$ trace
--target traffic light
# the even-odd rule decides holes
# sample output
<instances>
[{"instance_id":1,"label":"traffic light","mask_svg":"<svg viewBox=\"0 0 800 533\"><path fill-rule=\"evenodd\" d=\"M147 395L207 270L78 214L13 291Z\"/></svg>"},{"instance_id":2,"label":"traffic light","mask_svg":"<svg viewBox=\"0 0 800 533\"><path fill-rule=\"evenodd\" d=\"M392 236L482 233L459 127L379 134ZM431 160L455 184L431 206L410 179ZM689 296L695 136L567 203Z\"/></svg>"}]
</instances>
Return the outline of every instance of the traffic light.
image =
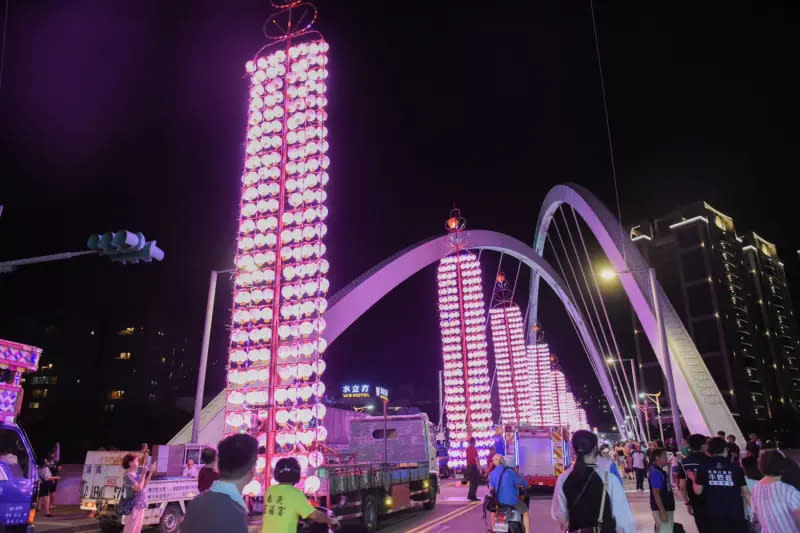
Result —
<instances>
[{"instance_id":1,"label":"traffic light","mask_svg":"<svg viewBox=\"0 0 800 533\"><path fill-rule=\"evenodd\" d=\"M160 262L164 256L164 252L156 246L156 241L147 242L142 232L135 233L124 230L109 232L102 234L94 234L89 237L87 245L90 250L97 250L102 255L109 256L113 262L130 263L137 263L141 261L149 262L155 259Z\"/></svg>"}]
</instances>

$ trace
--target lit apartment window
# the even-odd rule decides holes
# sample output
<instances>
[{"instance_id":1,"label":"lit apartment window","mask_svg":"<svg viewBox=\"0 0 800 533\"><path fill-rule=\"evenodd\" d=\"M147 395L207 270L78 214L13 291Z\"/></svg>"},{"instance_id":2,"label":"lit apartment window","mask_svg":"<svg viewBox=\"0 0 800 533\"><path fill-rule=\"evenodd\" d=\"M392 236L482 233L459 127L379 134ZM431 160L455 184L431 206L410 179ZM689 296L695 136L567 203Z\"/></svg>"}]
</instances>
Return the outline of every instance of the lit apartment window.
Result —
<instances>
[{"instance_id":1,"label":"lit apartment window","mask_svg":"<svg viewBox=\"0 0 800 533\"><path fill-rule=\"evenodd\" d=\"M110 400L117 400L121 399L124 395L124 390L112 390L109 395Z\"/></svg>"},{"instance_id":2,"label":"lit apartment window","mask_svg":"<svg viewBox=\"0 0 800 533\"><path fill-rule=\"evenodd\" d=\"M131 353L129 352L121 352L119 356L119 359L124 360L129 360L131 357Z\"/></svg>"},{"instance_id":3,"label":"lit apartment window","mask_svg":"<svg viewBox=\"0 0 800 533\"><path fill-rule=\"evenodd\" d=\"M162 357L161 359L161 363L166 363L166 357Z\"/></svg>"},{"instance_id":4,"label":"lit apartment window","mask_svg":"<svg viewBox=\"0 0 800 533\"><path fill-rule=\"evenodd\" d=\"M27 406L31 409L37 409L40 407L40 403L38 402L28 402Z\"/></svg>"},{"instance_id":5,"label":"lit apartment window","mask_svg":"<svg viewBox=\"0 0 800 533\"><path fill-rule=\"evenodd\" d=\"M127 336L131 335L135 332L135 328L133 327L128 327L119 331L119 335L123 336Z\"/></svg>"}]
</instances>

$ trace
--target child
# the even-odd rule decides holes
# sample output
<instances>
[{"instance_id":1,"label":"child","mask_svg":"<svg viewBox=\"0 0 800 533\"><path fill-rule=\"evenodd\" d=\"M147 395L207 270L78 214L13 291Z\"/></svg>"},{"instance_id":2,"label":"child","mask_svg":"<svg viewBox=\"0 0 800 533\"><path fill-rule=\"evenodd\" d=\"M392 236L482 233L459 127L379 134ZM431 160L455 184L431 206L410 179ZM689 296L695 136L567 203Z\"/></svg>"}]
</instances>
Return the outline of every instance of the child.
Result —
<instances>
[{"instance_id":1,"label":"child","mask_svg":"<svg viewBox=\"0 0 800 533\"><path fill-rule=\"evenodd\" d=\"M666 451L662 448L657 448L653 450L651 457L651 466L648 478L648 482L650 490L650 505L653 513L655 524L655 531L658 533L669 533L673 532L674 522L675 500L668 474L663 470L668 462Z\"/></svg>"}]
</instances>

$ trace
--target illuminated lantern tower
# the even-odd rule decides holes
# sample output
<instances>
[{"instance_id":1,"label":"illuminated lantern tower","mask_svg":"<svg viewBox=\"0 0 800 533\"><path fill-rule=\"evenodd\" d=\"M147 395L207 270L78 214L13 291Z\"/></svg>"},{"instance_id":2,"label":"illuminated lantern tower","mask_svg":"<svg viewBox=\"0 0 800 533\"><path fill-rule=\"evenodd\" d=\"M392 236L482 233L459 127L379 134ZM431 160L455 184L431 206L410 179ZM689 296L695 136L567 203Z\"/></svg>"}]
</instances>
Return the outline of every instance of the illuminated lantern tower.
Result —
<instances>
[{"instance_id":1,"label":"illuminated lantern tower","mask_svg":"<svg viewBox=\"0 0 800 533\"><path fill-rule=\"evenodd\" d=\"M526 352L523 321L519 306L512 302L512 293L503 273L498 273L492 306L490 310L490 321L495 360L501 419L504 424L530 423L532 413L530 379L528 370L529 364Z\"/></svg>"},{"instance_id":2,"label":"illuminated lantern tower","mask_svg":"<svg viewBox=\"0 0 800 533\"><path fill-rule=\"evenodd\" d=\"M558 412L556 384L551 367L551 356L548 345L542 341L527 347L529 362L529 373L532 411L531 416L531 424L536 426L558 424Z\"/></svg>"},{"instance_id":3,"label":"illuminated lantern tower","mask_svg":"<svg viewBox=\"0 0 800 533\"><path fill-rule=\"evenodd\" d=\"M266 451L258 458L256 479L244 490L247 494L262 495L277 459L294 455L302 466L306 492L314 492L320 485L313 469L324 461L316 443L326 440L326 431L322 424L326 409L319 400L326 390L320 376L326 367L320 356L325 348L323 314L326 308L328 262L324 258L326 250L322 240L326 232L325 185L328 181L326 112L327 44L320 34L310 29L317 13L310 4L291 1L280 3L281 10L270 17L263 28L272 41L245 64L249 85L249 100L234 293L233 321L229 354L225 433L247 432L255 436Z\"/></svg>"},{"instance_id":4,"label":"illuminated lantern tower","mask_svg":"<svg viewBox=\"0 0 800 533\"><path fill-rule=\"evenodd\" d=\"M465 221L455 208L446 224L453 253L441 260L438 269L438 300L444 364L445 398L450 447L448 464L452 467L465 467L465 448L469 437L475 437L480 457L485 458L492 443L490 393L490 387L488 371L484 297L482 289L480 267L476 256L465 249L466 236L463 232Z\"/></svg>"}]
</instances>

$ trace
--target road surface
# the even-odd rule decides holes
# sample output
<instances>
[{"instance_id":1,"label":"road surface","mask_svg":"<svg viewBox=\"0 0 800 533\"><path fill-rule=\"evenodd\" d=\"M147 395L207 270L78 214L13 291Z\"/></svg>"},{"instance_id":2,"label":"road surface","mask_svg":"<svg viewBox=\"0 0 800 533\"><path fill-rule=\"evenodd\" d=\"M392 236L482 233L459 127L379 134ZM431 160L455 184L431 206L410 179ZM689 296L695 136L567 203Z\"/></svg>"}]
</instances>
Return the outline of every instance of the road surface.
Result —
<instances>
[{"instance_id":1,"label":"road surface","mask_svg":"<svg viewBox=\"0 0 800 533\"><path fill-rule=\"evenodd\" d=\"M488 531L488 525L484 522L481 504L476 502L470 502L466 499L467 487L461 486L459 481L443 480L438 503L432 511L415 510L400 512L381 521L379 528L380 533L431 533L444 532L453 533L462 532L479 533ZM531 494L532 531L536 533L561 533L558 525L550 516L550 504L553 491L537 490ZM626 482L626 491L633 510L637 525L636 532L648 532L653 530L653 520L649 505L649 491L639 492L633 490L633 482ZM683 503L677 502L676 521L682 523L688 533L697 533L693 520L686 511ZM488 490L485 486L480 486L477 496L482 499Z\"/></svg>"}]
</instances>

